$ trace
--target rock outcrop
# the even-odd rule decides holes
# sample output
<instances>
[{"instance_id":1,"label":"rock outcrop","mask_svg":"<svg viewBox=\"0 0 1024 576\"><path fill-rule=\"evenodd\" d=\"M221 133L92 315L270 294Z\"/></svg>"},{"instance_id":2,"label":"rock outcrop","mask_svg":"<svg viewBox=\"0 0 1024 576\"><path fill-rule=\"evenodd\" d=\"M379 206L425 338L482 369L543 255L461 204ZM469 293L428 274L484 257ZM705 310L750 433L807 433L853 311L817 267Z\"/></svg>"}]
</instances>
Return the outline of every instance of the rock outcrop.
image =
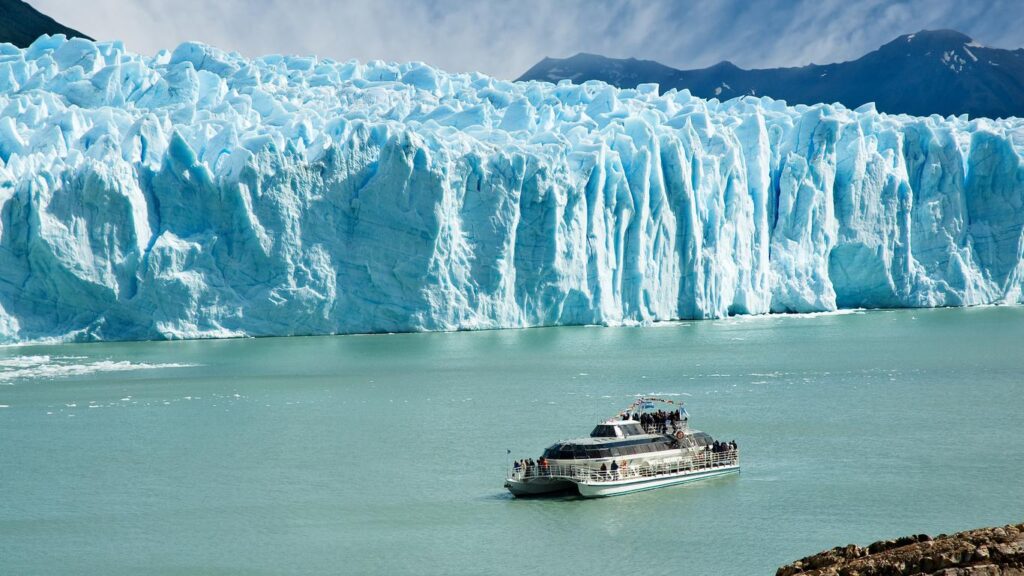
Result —
<instances>
[{"instance_id":1,"label":"rock outcrop","mask_svg":"<svg viewBox=\"0 0 1024 576\"><path fill-rule=\"evenodd\" d=\"M62 34L71 37L90 39L85 34L63 25L47 15L41 13L22 0L0 0L0 43L10 43L23 48L28 46L40 36L45 34L50 35Z\"/></svg>"},{"instance_id":2,"label":"rock outcrop","mask_svg":"<svg viewBox=\"0 0 1024 576\"><path fill-rule=\"evenodd\" d=\"M949 535L943 534L933 538L925 534L876 542L866 547L851 545L836 548L802 559L777 569L777 576L1024 576L1024 524L992 528L985 528Z\"/></svg>"}]
</instances>

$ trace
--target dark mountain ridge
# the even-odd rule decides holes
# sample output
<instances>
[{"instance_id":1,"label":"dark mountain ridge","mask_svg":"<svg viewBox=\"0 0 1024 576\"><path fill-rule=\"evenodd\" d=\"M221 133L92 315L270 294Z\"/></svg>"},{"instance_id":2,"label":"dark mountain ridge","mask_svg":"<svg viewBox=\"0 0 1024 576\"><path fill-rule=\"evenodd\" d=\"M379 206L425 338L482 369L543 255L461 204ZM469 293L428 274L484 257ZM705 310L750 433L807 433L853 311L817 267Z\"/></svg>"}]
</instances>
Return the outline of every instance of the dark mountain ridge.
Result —
<instances>
[{"instance_id":1,"label":"dark mountain ridge","mask_svg":"<svg viewBox=\"0 0 1024 576\"><path fill-rule=\"evenodd\" d=\"M63 34L68 37L78 37L92 39L82 33L58 23L53 19L41 13L25 2L18 0L0 0L0 43L7 42L23 48L28 46L40 36L44 34L54 35Z\"/></svg>"},{"instance_id":2,"label":"dark mountain ridge","mask_svg":"<svg viewBox=\"0 0 1024 576\"><path fill-rule=\"evenodd\" d=\"M1024 115L1024 49L1009 50L982 46L963 34L950 30L936 30L901 36L856 60L823 65L813 64L801 67L746 70L726 61L707 68L692 70L678 70L653 61L630 59L616 59L582 53L563 59L546 58L527 71L519 80L572 81L601 80L620 87L633 87L642 83L658 83L662 89L687 89L699 97L726 99L744 95L765 95L794 104L812 104L822 102L839 102L852 109L872 101L880 111L924 116L932 114L998 118Z\"/></svg>"}]
</instances>

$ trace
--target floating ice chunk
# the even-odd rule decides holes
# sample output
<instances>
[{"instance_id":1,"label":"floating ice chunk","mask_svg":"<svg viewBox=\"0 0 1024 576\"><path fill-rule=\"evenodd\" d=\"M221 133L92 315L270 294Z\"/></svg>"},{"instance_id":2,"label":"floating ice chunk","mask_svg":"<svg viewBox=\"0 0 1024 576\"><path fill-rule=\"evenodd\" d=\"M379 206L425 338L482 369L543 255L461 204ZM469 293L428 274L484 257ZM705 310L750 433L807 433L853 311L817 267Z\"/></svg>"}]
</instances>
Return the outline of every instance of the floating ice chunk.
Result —
<instances>
[{"instance_id":1,"label":"floating ice chunk","mask_svg":"<svg viewBox=\"0 0 1024 576\"><path fill-rule=\"evenodd\" d=\"M19 380L45 378L49 379L98 373L177 368L194 366L190 364L168 363L138 363L127 361L102 360L98 361L85 361L80 357L23 356L0 360L0 384L9 384ZM120 399L124 401L131 401L131 396ZM89 401L88 405L96 405L98 401ZM75 407L77 404L65 404L69 407Z\"/></svg>"}]
</instances>

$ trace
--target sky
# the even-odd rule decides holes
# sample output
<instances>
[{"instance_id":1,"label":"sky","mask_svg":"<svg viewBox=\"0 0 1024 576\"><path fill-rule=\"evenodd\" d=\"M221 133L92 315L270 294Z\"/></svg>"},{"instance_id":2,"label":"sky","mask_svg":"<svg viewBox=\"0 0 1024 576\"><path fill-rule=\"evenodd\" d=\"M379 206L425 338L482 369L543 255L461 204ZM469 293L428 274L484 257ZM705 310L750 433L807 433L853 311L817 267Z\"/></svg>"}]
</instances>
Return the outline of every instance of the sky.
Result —
<instances>
[{"instance_id":1,"label":"sky","mask_svg":"<svg viewBox=\"0 0 1024 576\"><path fill-rule=\"evenodd\" d=\"M66 25L100 40L121 39L135 52L151 55L189 40L197 40L252 57L270 53L309 54L340 60L424 61L452 72L480 71L501 78L514 79L543 57L565 57L580 52L655 60L679 68L702 68L726 59L744 68L796 66L852 60L903 34L926 29L957 29L987 46L1010 48L1024 47L1024 3L1017 0L565 0L100 0L28 0L31 5Z\"/></svg>"}]
</instances>

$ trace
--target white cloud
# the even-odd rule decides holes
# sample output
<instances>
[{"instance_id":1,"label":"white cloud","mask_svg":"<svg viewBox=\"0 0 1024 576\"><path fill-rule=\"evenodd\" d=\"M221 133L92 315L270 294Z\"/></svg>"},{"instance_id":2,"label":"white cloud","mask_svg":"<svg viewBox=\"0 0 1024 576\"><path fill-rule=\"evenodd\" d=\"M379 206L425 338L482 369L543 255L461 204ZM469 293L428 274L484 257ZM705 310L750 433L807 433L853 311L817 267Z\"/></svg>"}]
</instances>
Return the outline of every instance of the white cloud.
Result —
<instances>
[{"instance_id":1,"label":"white cloud","mask_svg":"<svg viewBox=\"0 0 1024 576\"><path fill-rule=\"evenodd\" d=\"M1010 47L1021 46L1024 34L1018 26L1023 6L1006 0L972 3L955 0L902 1L875 0L721 1L625 0L614 1L384 0L357 1L298 0L30 0L34 6L63 23L100 39L122 39L134 51L151 54L186 40L199 40L251 56L275 52L313 54L340 59L422 60L452 71L477 70L505 78L516 77L544 56L567 56L583 50L610 56L647 58L682 68L704 67L726 59L745 67L789 66L852 59L902 34L926 28L957 28L986 44Z\"/></svg>"}]
</instances>

